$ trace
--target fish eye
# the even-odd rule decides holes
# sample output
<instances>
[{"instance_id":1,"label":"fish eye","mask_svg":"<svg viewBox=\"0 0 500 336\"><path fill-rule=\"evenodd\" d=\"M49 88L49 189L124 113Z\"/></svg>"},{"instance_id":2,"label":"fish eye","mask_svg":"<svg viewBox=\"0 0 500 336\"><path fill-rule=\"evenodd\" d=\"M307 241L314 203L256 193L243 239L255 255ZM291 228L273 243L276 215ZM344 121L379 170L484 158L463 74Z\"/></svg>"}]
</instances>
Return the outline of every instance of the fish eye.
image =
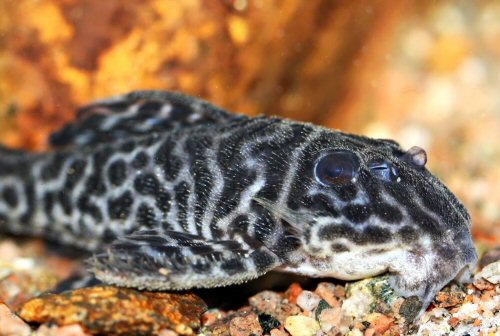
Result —
<instances>
[{"instance_id":1,"label":"fish eye","mask_svg":"<svg viewBox=\"0 0 500 336\"><path fill-rule=\"evenodd\" d=\"M328 186L339 184L346 184L354 181L358 173L359 166L359 162L356 156L348 151L340 150L327 153L327 154L319 158L316 162L314 170L316 179L322 184Z\"/></svg>"},{"instance_id":2,"label":"fish eye","mask_svg":"<svg viewBox=\"0 0 500 336\"><path fill-rule=\"evenodd\" d=\"M388 181L393 182L391 181L396 181L398 178L399 173L397 169L391 163L384 161L374 161L368 164L372 174L376 177L381 180Z\"/></svg>"}]
</instances>

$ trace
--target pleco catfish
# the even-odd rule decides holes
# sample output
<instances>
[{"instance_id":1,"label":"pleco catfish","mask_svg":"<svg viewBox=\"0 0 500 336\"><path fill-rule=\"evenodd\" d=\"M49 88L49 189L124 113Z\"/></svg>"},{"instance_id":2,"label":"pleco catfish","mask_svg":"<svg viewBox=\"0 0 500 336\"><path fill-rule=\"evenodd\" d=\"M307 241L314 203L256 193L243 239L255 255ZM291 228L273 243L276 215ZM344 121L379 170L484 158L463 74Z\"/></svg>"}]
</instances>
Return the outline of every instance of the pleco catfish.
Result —
<instances>
[{"instance_id":1,"label":"pleco catfish","mask_svg":"<svg viewBox=\"0 0 500 336\"><path fill-rule=\"evenodd\" d=\"M477 259L470 232L470 217L463 205L426 167L426 151L416 146L404 152L395 141L358 136L310 124L263 116L255 118L229 113L201 100L180 94L156 91L141 91L96 102L81 109L76 120L51 136L52 150L44 153L31 153L0 148L0 229L3 233L35 235L95 252L89 262L90 270L102 281L116 285L155 290L175 290L236 284L258 277L273 269L315 277L331 277L348 280L389 273L391 285L403 296L417 295L426 306L437 292L452 279L463 281L469 278Z\"/></svg>"}]
</instances>

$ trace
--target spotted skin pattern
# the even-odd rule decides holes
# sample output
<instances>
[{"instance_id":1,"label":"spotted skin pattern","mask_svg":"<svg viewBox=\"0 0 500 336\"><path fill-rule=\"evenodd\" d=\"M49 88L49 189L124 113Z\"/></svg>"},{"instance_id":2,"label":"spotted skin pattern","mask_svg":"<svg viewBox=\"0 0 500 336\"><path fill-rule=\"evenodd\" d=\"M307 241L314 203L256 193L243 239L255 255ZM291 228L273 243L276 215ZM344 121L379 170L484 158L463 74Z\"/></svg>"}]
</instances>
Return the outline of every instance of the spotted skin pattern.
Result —
<instances>
[{"instance_id":1,"label":"spotted skin pattern","mask_svg":"<svg viewBox=\"0 0 500 336\"><path fill-rule=\"evenodd\" d=\"M332 277L351 280L389 272L392 285L403 296L417 295L425 306L440 288L453 279L467 280L478 258L470 235L470 218L465 208L449 190L425 168L425 152L417 147L405 152L394 141L372 139L312 125L277 118L259 117L253 118L229 113L198 99L175 93L152 91L141 91L96 102L80 110L76 121L51 136L52 151L35 154L0 148L0 230L5 233L35 235L92 251L94 255L88 262L90 268L100 280L117 285L160 290L224 286L255 278L273 269L316 277ZM352 169L336 170L322 158L345 157ZM318 169L324 166L325 174L352 173L347 180L323 179Z\"/></svg>"}]
</instances>

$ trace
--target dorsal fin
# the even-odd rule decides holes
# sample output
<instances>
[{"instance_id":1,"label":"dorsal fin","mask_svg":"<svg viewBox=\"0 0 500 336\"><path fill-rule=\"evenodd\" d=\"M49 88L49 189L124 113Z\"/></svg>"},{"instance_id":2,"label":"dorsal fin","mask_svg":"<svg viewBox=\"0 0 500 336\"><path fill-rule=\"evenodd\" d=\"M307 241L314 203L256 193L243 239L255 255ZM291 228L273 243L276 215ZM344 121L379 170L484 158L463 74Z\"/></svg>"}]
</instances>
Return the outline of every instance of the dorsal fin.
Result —
<instances>
[{"instance_id":1,"label":"dorsal fin","mask_svg":"<svg viewBox=\"0 0 500 336\"><path fill-rule=\"evenodd\" d=\"M61 129L52 134L49 139L49 144L54 147L59 147L75 145L85 145L106 142L141 135L167 131L180 127L186 127L203 124L221 123L240 116L232 114L216 107L203 100L177 93L162 91L135 91L127 94L100 100L83 107L77 111L77 117L75 121L66 125Z\"/></svg>"}]
</instances>

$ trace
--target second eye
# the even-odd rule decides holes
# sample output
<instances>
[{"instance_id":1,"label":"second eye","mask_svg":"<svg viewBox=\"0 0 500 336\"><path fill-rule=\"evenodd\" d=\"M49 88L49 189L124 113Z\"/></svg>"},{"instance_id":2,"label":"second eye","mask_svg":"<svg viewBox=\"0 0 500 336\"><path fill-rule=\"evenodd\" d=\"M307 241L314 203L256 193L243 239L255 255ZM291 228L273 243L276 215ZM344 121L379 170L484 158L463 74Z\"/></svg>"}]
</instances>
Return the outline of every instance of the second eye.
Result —
<instances>
[{"instance_id":1,"label":"second eye","mask_svg":"<svg viewBox=\"0 0 500 336\"><path fill-rule=\"evenodd\" d=\"M396 181L398 178L398 172L397 168L392 165L391 163L384 161L374 161L369 164L369 167L372 174L379 179L386 181Z\"/></svg>"}]
</instances>

